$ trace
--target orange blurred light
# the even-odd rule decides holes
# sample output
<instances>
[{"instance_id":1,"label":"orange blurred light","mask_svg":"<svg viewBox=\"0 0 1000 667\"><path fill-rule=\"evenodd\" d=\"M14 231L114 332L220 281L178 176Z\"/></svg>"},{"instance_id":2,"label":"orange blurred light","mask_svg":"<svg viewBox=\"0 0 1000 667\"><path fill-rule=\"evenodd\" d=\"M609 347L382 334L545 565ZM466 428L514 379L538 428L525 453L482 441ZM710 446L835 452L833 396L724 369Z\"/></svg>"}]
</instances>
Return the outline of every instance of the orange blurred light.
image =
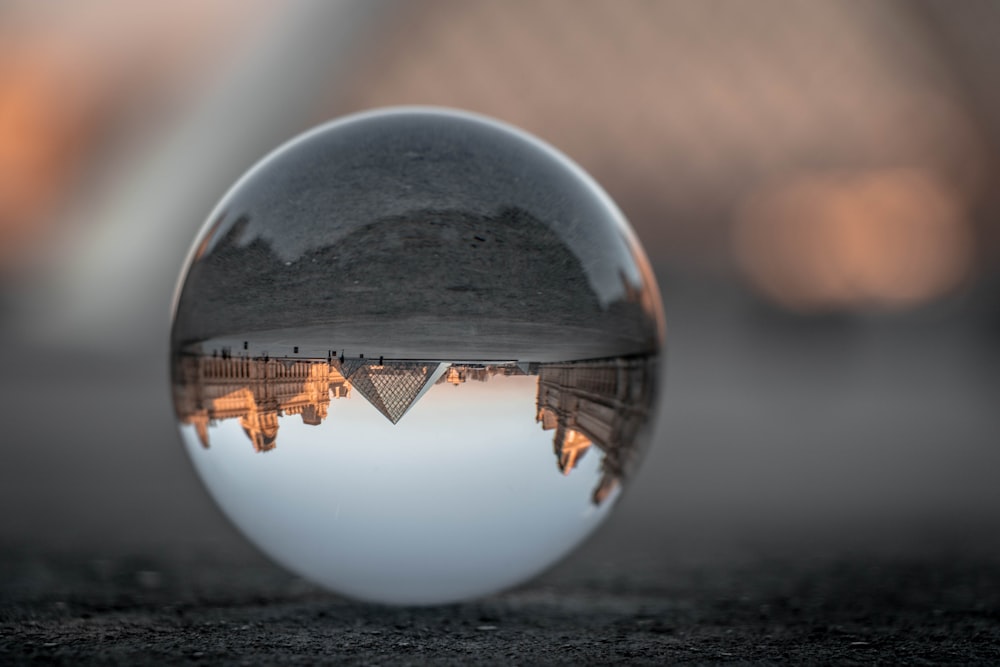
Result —
<instances>
[{"instance_id":1,"label":"orange blurred light","mask_svg":"<svg viewBox=\"0 0 1000 667\"><path fill-rule=\"evenodd\" d=\"M88 109L92 106L77 95L68 94L59 64L42 45L35 49L3 50L0 54L0 249L0 264L10 259L6 254L19 252L21 243L50 210L58 194L65 186L73 160L81 146L81 140L89 124Z\"/></svg>"},{"instance_id":2,"label":"orange blurred light","mask_svg":"<svg viewBox=\"0 0 1000 667\"><path fill-rule=\"evenodd\" d=\"M179 113L197 100L199 82L222 63L233 44L251 34L271 13L263 0L252 3L226 0L206 4L193 0L149 5L110 0L100 3L32 3L0 5L0 274L19 267L31 252L58 231L61 215L85 189L89 180L110 164L124 147L143 148L144 132L158 132L172 110Z\"/></svg>"},{"instance_id":3,"label":"orange blurred light","mask_svg":"<svg viewBox=\"0 0 1000 667\"><path fill-rule=\"evenodd\" d=\"M972 232L964 214L965 204L957 192L929 170L910 168L858 172L797 175L754 192L738 209L733 230L734 251L739 265L751 284L768 299L797 311L818 311L870 307L896 309L915 307L956 289L970 271L972 259Z\"/></svg>"}]
</instances>

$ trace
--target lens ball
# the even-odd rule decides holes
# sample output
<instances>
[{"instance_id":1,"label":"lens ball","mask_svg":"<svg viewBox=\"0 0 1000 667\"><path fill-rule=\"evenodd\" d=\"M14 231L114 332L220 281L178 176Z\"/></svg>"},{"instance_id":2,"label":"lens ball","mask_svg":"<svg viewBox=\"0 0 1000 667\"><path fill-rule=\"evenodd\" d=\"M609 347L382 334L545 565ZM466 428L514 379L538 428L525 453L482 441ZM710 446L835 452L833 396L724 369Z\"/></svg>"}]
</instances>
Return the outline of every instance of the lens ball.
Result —
<instances>
[{"instance_id":1,"label":"lens ball","mask_svg":"<svg viewBox=\"0 0 1000 667\"><path fill-rule=\"evenodd\" d=\"M176 295L171 337L173 397L181 438L197 472L222 511L257 547L290 570L338 593L365 600L402 604L438 604L488 594L522 582L564 557L600 524L634 474L651 432L664 328L657 287L642 251L621 213L593 180L561 153L523 132L485 117L448 110L403 108L364 113L325 124L277 149L250 170L221 200L194 242Z\"/></svg>"}]
</instances>

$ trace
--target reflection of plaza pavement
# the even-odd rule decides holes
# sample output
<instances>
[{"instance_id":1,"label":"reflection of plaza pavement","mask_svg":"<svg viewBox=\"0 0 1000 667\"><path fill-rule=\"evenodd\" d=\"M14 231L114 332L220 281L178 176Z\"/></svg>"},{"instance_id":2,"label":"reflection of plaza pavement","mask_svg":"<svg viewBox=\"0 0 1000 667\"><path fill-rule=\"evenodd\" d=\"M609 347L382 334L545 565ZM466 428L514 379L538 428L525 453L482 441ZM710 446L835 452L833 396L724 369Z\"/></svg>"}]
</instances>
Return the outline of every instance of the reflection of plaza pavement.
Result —
<instances>
[{"instance_id":1,"label":"reflection of plaza pavement","mask_svg":"<svg viewBox=\"0 0 1000 667\"><path fill-rule=\"evenodd\" d=\"M221 336L196 344L191 351L207 354L227 349L234 354L243 354L245 341L249 356L325 358L330 350L353 357L360 354L370 358L456 360L498 360L552 362L624 356L655 351L647 348L639 348L635 339L612 328L489 319L480 321L413 317L389 326L377 319L354 320L330 324Z\"/></svg>"},{"instance_id":2,"label":"reflection of plaza pavement","mask_svg":"<svg viewBox=\"0 0 1000 667\"><path fill-rule=\"evenodd\" d=\"M237 222L212 251L192 264L179 301L172 339L181 344L222 337L242 337L242 333L286 331L292 325L315 340L290 343L302 346L315 344L323 351L348 344L327 339L331 335L362 346L371 343L412 350L405 355L386 350L371 353L397 357L444 358L463 355L459 348L471 345L481 352L480 337L489 348L509 338L508 348L541 346L544 354L561 343L584 346L583 355L559 353L557 361L653 352L659 335L650 294L621 271L615 280L596 291L591 272L547 225L525 213L507 209L489 217L451 211L417 211L398 219L375 221L331 245L313 248L292 261L283 260L268 243L258 238L247 244L241 237L246 223Z\"/></svg>"}]
</instances>

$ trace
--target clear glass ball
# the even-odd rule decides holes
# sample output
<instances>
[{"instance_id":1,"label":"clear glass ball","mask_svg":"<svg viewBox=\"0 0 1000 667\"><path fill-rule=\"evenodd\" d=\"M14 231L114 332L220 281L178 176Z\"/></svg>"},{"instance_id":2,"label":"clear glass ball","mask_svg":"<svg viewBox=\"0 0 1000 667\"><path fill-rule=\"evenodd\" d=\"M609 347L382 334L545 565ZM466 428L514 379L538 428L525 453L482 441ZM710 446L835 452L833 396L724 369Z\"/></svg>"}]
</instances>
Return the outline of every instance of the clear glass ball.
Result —
<instances>
[{"instance_id":1,"label":"clear glass ball","mask_svg":"<svg viewBox=\"0 0 1000 667\"><path fill-rule=\"evenodd\" d=\"M382 603L433 604L483 595L520 583L565 556L601 523L630 479L648 440L656 398L663 320L656 283L636 239L613 202L581 169L553 148L514 128L480 116L448 110L403 108L363 113L325 124L283 145L256 165L224 196L195 240L177 291L171 337L172 385L181 438L198 474L226 516L261 550L289 569L340 594Z\"/></svg>"}]
</instances>

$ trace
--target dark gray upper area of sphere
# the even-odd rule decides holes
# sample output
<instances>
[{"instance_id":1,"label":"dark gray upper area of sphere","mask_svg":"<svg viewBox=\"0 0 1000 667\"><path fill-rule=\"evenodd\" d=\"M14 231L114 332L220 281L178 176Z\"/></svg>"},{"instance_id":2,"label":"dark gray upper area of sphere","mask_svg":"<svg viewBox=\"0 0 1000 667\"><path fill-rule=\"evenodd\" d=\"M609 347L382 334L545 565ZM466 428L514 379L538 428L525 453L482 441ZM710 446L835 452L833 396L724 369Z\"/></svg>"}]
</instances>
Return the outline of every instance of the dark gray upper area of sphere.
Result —
<instances>
[{"instance_id":1,"label":"dark gray upper area of sphere","mask_svg":"<svg viewBox=\"0 0 1000 667\"><path fill-rule=\"evenodd\" d=\"M615 311L620 323L648 339L649 312L625 323L620 305L647 287L622 222L592 185L551 151L513 131L483 119L444 112L418 110L366 115L321 127L281 148L258 165L220 202L211 225L202 233L182 289L174 330L175 343L242 331L323 321L323 308L342 309L348 299L360 315L403 316L418 301L422 314L491 317L500 313L537 317L554 310L585 317ZM490 298L497 312L478 302Z\"/></svg>"}]
</instances>

